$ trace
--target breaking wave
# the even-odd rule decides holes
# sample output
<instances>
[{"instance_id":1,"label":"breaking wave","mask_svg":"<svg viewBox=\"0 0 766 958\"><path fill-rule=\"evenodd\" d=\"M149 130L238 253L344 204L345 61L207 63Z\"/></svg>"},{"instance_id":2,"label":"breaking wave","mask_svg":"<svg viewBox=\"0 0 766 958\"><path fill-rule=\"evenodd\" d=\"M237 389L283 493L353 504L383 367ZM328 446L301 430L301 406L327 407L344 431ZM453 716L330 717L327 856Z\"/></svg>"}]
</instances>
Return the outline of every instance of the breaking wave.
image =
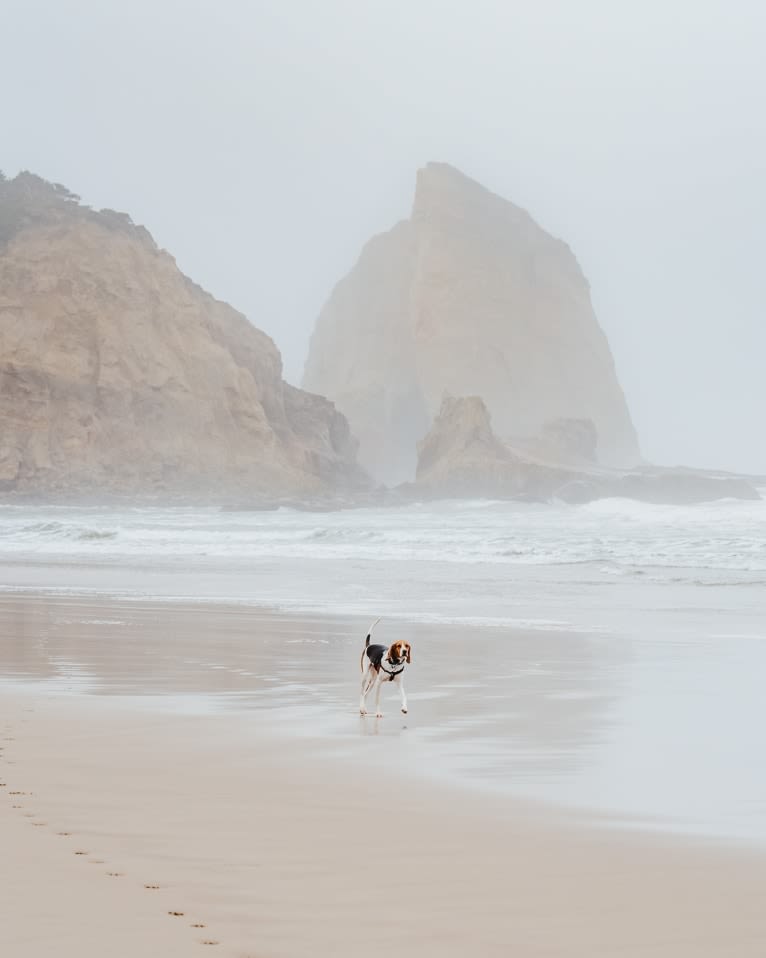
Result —
<instances>
[{"instance_id":1,"label":"breaking wave","mask_svg":"<svg viewBox=\"0 0 766 958\"><path fill-rule=\"evenodd\" d=\"M254 560L266 558L335 559L389 562L400 560L476 564L546 566L595 564L601 572L629 576L650 569L691 569L766 574L766 501L744 502L729 500L692 506L660 506L613 498L580 506L523 504L485 500L431 503L384 509L364 508L322 513L283 509L267 512L227 512L212 508L169 508L91 509L15 506L0 507L0 558L11 560L33 555L54 558L149 560L153 558Z\"/></svg>"},{"instance_id":2,"label":"breaking wave","mask_svg":"<svg viewBox=\"0 0 766 958\"><path fill-rule=\"evenodd\" d=\"M7 529L0 523L0 539L11 536L21 540L26 540L31 543L48 541L67 540L85 542L117 539L118 534L117 529L98 529L80 525L76 523L68 523L54 520L23 525L16 530Z\"/></svg>"}]
</instances>

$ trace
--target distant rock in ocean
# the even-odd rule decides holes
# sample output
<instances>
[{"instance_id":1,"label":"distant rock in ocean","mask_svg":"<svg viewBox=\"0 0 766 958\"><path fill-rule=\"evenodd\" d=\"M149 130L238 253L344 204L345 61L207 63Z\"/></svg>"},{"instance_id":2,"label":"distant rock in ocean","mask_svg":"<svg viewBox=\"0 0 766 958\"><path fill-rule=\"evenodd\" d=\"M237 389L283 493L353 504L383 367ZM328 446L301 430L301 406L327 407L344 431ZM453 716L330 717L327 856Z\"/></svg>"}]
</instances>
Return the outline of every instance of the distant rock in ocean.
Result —
<instances>
[{"instance_id":1,"label":"distant rock in ocean","mask_svg":"<svg viewBox=\"0 0 766 958\"><path fill-rule=\"evenodd\" d=\"M502 442L493 432L487 407L480 397L445 397L432 428L419 444L416 481L401 488L401 495L420 498L488 498L542 501L556 499L572 503L582 503L602 498L627 498L660 504L683 504L728 498L759 499L759 493L753 484L742 477L720 476L695 470L643 466L628 471L604 467L588 459L597 438L593 424L582 420L557 421L544 430L540 439L518 445Z\"/></svg>"},{"instance_id":2,"label":"distant rock in ocean","mask_svg":"<svg viewBox=\"0 0 766 958\"><path fill-rule=\"evenodd\" d=\"M282 380L281 357L273 341L233 308L208 294L181 273L171 255L157 248L149 233L120 212L89 210L64 188L24 172L12 180L0 179L0 490L54 496L146 494L162 497L185 494L216 500L232 494L247 501L280 496L315 497L360 489L368 483L356 462L356 445L346 421L330 401L292 387Z\"/></svg>"},{"instance_id":3,"label":"distant rock in ocean","mask_svg":"<svg viewBox=\"0 0 766 958\"><path fill-rule=\"evenodd\" d=\"M499 441L492 430L489 413L482 399L475 396L458 398L445 396L438 414L429 432L418 444L416 484L419 491L436 495L459 497L511 497L523 493L527 485L527 476L521 459Z\"/></svg>"},{"instance_id":4,"label":"distant rock in ocean","mask_svg":"<svg viewBox=\"0 0 766 958\"><path fill-rule=\"evenodd\" d=\"M427 433L446 391L456 396L480 395L486 403L497 434L503 437L541 437L547 424L562 419L592 422L598 437L597 459L606 465L633 466L640 460L637 438L606 339L593 312L588 283L568 245L544 232L524 210L497 196L448 165L431 163L418 172L412 217L368 241L352 271L338 283L318 318L305 370L304 387L328 396L347 417L360 443L360 462L378 478L390 483L413 478L417 441Z\"/></svg>"}]
</instances>

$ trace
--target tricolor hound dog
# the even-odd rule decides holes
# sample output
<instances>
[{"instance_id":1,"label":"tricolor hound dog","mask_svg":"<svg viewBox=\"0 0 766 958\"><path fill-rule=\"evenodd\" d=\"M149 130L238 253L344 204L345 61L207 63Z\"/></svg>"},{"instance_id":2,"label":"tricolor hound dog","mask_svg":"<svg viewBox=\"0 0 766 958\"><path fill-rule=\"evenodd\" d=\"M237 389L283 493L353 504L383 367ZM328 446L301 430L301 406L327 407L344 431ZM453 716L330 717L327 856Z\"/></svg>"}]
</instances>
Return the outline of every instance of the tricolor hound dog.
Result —
<instances>
[{"instance_id":1,"label":"tricolor hound dog","mask_svg":"<svg viewBox=\"0 0 766 958\"><path fill-rule=\"evenodd\" d=\"M378 620L371 626L366 638L365 645L361 658L362 679L361 683L360 714L367 715L366 698L372 688L376 685L375 705L377 717L382 717L380 706L380 699L382 684L395 681L399 686L401 697L401 712L407 714L407 700L403 683L402 673L411 660L411 645L407 642L400 639L388 647L377 644L370 644L372 631Z\"/></svg>"}]
</instances>

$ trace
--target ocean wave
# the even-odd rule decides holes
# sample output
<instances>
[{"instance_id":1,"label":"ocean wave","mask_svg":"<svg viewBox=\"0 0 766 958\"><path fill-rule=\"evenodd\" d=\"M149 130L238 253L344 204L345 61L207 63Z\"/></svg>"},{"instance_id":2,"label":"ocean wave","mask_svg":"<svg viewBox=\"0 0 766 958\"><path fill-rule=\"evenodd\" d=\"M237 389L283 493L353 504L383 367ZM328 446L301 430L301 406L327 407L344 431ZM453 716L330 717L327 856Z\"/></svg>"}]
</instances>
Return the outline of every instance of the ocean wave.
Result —
<instances>
[{"instance_id":1,"label":"ocean wave","mask_svg":"<svg viewBox=\"0 0 766 958\"><path fill-rule=\"evenodd\" d=\"M116 539L118 535L117 530L98 529L76 524L65 523L60 521L46 521L22 525L14 529L0 528L0 535L6 538L17 537L28 541L41 540L71 540L85 542Z\"/></svg>"},{"instance_id":2,"label":"ocean wave","mask_svg":"<svg viewBox=\"0 0 766 958\"><path fill-rule=\"evenodd\" d=\"M350 530L327 528L318 528L310 531L303 538L307 541L344 542L367 542L372 540L381 538L381 534L377 532L369 530Z\"/></svg>"},{"instance_id":3,"label":"ocean wave","mask_svg":"<svg viewBox=\"0 0 766 958\"><path fill-rule=\"evenodd\" d=\"M203 559L252 562L265 559L336 560L387 562L408 561L458 563L473 567L481 564L542 566L583 565L591 563L608 576L635 574L649 568L766 574L766 502L724 502L684 507L662 506L612 499L580 506L547 506L484 500L468 503L444 502L386 509L370 508L321 513L293 510L229 514L215 509L130 508L126 510L18 507L0 512L0 558L14 560L29 554L64 560L68 558L135 561Z\"/></svg>"}]
</instances>

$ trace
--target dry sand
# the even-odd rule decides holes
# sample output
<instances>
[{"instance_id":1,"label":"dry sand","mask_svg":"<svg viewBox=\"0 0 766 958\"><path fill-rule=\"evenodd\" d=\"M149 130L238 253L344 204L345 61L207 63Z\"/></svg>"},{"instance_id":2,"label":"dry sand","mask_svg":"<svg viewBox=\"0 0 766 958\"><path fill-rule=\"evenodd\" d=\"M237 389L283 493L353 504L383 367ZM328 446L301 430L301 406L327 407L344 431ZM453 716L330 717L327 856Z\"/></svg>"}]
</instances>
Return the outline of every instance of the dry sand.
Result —
<instances>
[{"instance_id":1,"label":"dry sand","mask_svg":"<svg viewBox=\"0 0 766 958\"><path fill-rule=\"evenodd\" d=\"M280 735L266 710L202 715L171 714L162 695L149 704L122 697L65 693L60 685L42 687L33 680L49 642L40 601L27 597L3 620L3 668L18 675L0 687L0 893L2 953L14 958L190 955L207 952L240 958L380 956L597 956L744 957L766 955L766 856L760 852L577 825L553 811L422 782L391 765L389 747L378 762L359 763L359 752L340 737L332 755L308 738ZM141 646L124 643L102 652L113 677L140 669ZM199 611L175 609L191 646L199 638Z\"/></svg>"}]
</instances>

